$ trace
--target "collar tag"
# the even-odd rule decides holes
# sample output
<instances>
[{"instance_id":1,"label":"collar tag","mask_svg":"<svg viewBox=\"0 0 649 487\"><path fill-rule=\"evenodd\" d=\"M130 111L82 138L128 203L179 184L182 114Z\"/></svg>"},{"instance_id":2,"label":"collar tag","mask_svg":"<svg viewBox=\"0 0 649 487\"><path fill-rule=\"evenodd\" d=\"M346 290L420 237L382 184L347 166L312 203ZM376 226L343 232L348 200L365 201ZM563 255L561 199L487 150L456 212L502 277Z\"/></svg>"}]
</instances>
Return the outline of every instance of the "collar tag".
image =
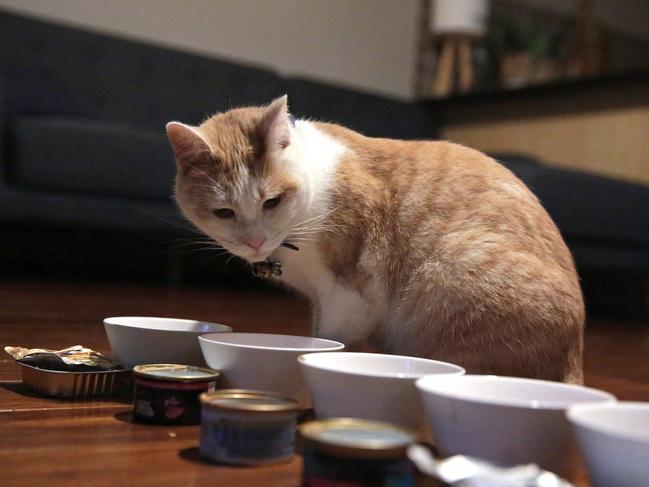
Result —
<instances>
[{"instance_id":1,"label":"collar tag","mask_svg":"<svg viewBox=\"0 0 649 487\"><path fill-rule=\"evenodd\" d=\"M256 277L265 278L278 277L282 275L282 264L277 261L265 260L267 261L253 263L253 273Z\"/></svg>"}]
</instances>

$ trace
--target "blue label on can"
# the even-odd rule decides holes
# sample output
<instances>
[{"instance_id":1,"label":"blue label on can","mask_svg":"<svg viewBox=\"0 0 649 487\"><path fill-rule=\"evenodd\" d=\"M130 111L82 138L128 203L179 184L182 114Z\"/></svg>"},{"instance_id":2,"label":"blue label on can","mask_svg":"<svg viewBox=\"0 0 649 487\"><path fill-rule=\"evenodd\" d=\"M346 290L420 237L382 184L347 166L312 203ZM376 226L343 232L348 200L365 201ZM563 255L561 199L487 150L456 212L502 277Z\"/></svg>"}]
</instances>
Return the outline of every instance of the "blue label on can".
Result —
<instances>
[{"instance_id":1,"label":"blue label on can","mask_svg":"<svg viewBox=\"0 0 649 487\"><path fill-rule=\"evenodd\" d=\"M229 463L259 463L277 461L291 457L294 453L295 447L295 419L288 420L267 422L226 419L219 419L214 421L203 421L200 449L201 455L215 461Z\"/></svg>"}]
</instances>

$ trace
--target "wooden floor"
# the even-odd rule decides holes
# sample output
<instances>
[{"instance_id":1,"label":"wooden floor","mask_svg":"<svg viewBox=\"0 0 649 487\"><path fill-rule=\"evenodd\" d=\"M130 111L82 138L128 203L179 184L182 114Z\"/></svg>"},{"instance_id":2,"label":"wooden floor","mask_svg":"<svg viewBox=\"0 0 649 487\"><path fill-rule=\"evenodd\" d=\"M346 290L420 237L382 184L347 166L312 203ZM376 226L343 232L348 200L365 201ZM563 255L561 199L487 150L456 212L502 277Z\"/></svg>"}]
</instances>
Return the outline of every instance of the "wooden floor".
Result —
<instances>
[{"instance_id":1,"label":"wooden floor","mask_svg":"<svg viewBox=\"0 0 649 487\"><path fill-rule=\"evenodd\" d=\"M190 318L229 324L236 330L296 334L310 334L308 303L294 296L266 291L230 291L203 289L173 289L131 285L103 284L68 284L61 282L0 282L0 345L64 347L79 343L108 353L106 340L100 328L103 317L123 315L145 315ZM609 391L624 400L649 400L649 323L589 322L586 330L585 371L586 384ZM42 455L56 450L46 449L35 440L40 433L31 422L25 422L25 435L0 435L0 485L24 485L33 480L55 486L50 472L44 469ZM67 413L50 407L47 399L23 398L16 384L17 376L9 355L0 355L0 384L0 395L4 398L0 408L0 431L9 419L26 412L26 405L53 420L40 423L60 428L64 434ZM299 485L299 464L295 463L267 471L266 481L276 478L271 485ZM80 481L78 472L101 473L101 462L91 467L87 465L58 473L61 486L64 479ZM210 477L209 469L203 476L203 465L195 466L196 475L190 479L187 475L175 478L184 485L198 485ZM228 479L240 485L255 485L255 479L241 469L232 471ZM176 460L180 466L201 463L190 450ZM164 479L151 474L139 485L162 485ZM111 485L105 482L95 482L88 478L89 485ZM194 437L181 438L189 445L196 442ZM128 480L115 476L111 479L129 485ZM588 485L583 478L577 478L577 485ZM4 476L9 471L13 472L11 480ZM108 446L105 455L112 455ZM71 431L71 440L77 439ZM93 441L87 435L84 441Z\"/></svg>"}]
</instances>

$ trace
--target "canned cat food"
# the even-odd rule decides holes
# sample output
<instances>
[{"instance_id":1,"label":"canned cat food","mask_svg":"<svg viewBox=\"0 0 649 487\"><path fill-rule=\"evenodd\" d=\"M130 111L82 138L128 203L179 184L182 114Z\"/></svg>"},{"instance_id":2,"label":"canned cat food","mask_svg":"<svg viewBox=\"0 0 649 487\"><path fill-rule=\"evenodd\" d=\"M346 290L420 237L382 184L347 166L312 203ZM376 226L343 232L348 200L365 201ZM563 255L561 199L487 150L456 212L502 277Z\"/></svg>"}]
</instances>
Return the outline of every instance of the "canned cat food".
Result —
<instances>
[{"instance_id":1,"label":"canned cat food","mask_svg":"<svg viewBox=\"0 0 649 487\"><path fill-rule=\"evenodd\" d=\"M214 390L220 372L211 369L185 365L171 364L150 364L148 365L138 365L133 368L134 384L134 404L133 415L136 420L160 424L172 424L176 425L193 424L200 424L200 394Z\"/></svg>"},{"instance_id":2,"label":"canned cat food","mask_svg":"<svg viewBox=\"0 0 649 487\"><path fill-rule=\"evenodd\" d=\"M200 447L199 451L202 457L215 462L231 464L250 465L277 463L291 459L295 451L295 438L298 406L296 401L270 393L258 391L230 389L201 394L202 413Z\"/></svg>"},{"instance_id":3,"label":"canned cat food","mask_svg":"<svg viewBox=\"0 0 649 487\"><path fill-rule=\"evenodd\" d=\"M300 426L300 435L303 441L303 464L302 487L313 487L325 485L344 485L348 487L407 487L415 485L414 467L406 456L407 447L415 441L414 435L400 427L387 423L348 418L335 418L310 422Z\"/></svg>"}]
</instances>

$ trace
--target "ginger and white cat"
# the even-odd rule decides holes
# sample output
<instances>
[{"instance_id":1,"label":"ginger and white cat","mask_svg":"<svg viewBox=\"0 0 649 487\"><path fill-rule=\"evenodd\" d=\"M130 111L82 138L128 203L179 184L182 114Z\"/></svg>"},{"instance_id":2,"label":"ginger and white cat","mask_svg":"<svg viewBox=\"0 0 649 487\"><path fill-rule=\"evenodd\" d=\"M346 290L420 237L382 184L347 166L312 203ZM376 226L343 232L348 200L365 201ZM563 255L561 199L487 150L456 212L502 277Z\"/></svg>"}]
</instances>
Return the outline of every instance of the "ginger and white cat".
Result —
<instances>
[{"instance_id":1,"label":"ginger and white cat","mask_svg":"<svg viewBox=\"0 0 649 487\"><path fill-rule=\"evenodd\" d=\"M281 262L283 273L279 280L307 295L312 302L314 334L351 345L368 341L387 353L428 357L460 364L469 372L531 377L581 383L584 305L572 258L557 229L536 198L508 169L478 151L447 142L374 139L337 125L291 119L285 96L264 107L239 108L212 116L197 127L171 121L166 128L177 163L176 199L182 211L193 224L227 250L252 263L270 258ZM298 251L279 246L285 241L300 247Z\"/></svg>"}]
</instances>

